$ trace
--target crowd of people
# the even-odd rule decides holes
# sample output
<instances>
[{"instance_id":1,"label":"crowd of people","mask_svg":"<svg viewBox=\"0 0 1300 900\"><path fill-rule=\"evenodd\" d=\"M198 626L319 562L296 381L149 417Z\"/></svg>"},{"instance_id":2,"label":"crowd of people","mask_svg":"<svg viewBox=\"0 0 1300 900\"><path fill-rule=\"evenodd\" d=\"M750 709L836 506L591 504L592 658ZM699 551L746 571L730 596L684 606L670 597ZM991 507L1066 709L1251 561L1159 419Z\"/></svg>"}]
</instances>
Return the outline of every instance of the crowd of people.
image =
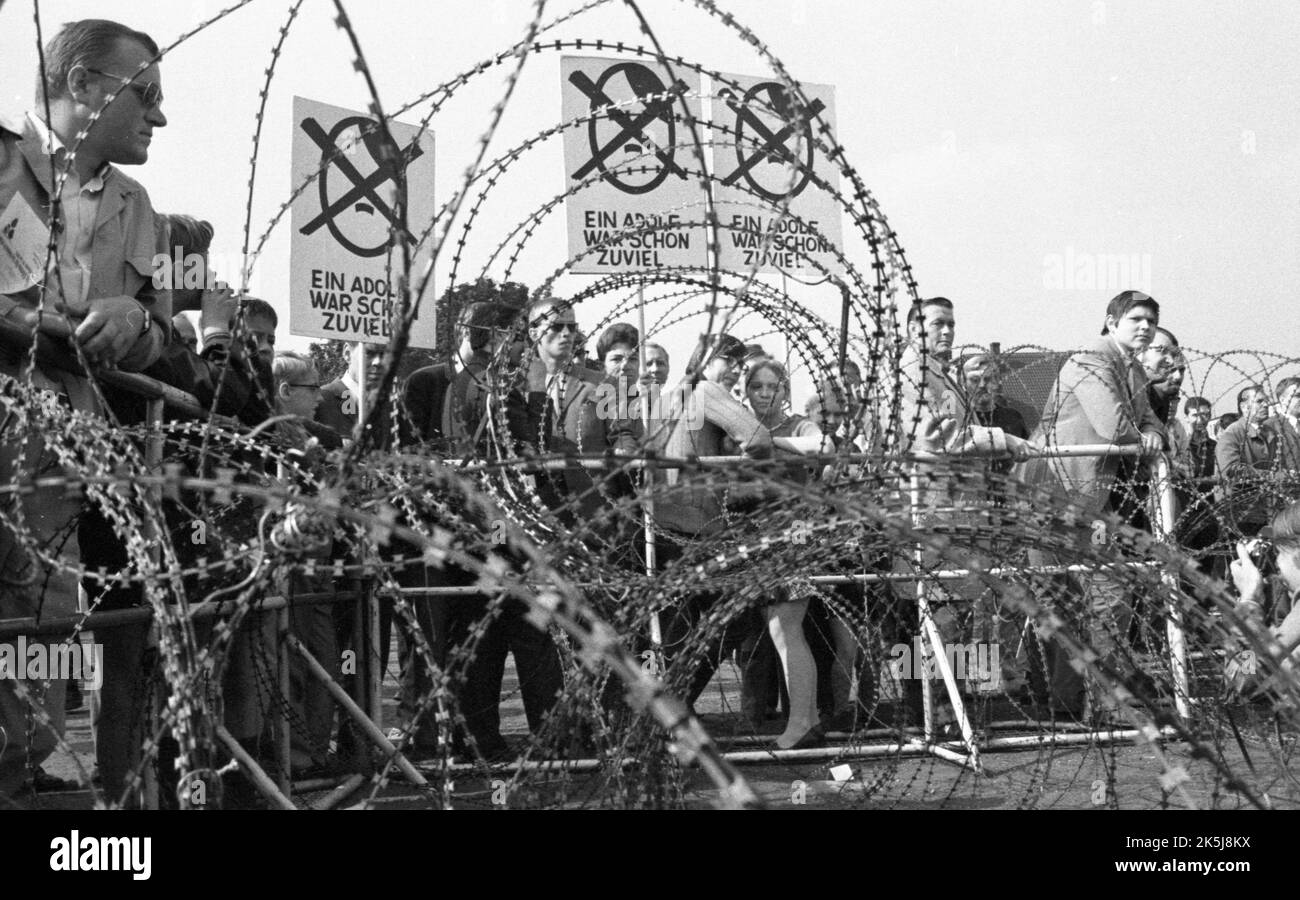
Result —
<instances>
[{"instance_id":1,"label":"crowd of people","mask_svg":"<svg viewBox=\"0 0 1300 900\"><path fill-rule=\"evenodd\" d=\"M125 427L146 420L139 395L92 384L94 369L141 372L193 395L201 406L254 430L322 484L352 441L380 451L420 449L442 460L563 454L568 464L528 476L528 488L560 526L585 529L594 552L627 572L668 571L695 547L753 527L750 517L793 487L847 477L825 458L851 452L866 458L887 444L902 453L978 455L985 479L958 477L926 457L915 465L929 476L906 500L916 526L958 523L962 505L1006 505L988 485L1013 481L1051 488L1077 506L1080 547L1096 517L1114 514L1142 528L1150 482L1140 459L1169 454L1183 511L1175 537L1215 575L1226 576L1225 538L1256 536L1292 498L1277 472L1300 469L1300 377L1278 381L1273 402L1262 384L1241 390L1236 414L1217 419L1206 397L1180 397L1187 365L1152 296L1124 290L1106 306L1101 336L1065 362L1041 410L1017 410L1003 392L1013 373L996 353L956 356L956 306L942 296L916 302L908 311L906 348L878 383L896 386L900 403L890 410L869 402L860 368L844 358L800 404L784 362L724 332L703 337L673 385L670 353L627 322L603 329L588 360L571 303L485 280L455 289L456 337L449 360L412 372L359 431L359 413L387 363L382 353L354 351L346 372L327 382L310 355L276 350L278 317L269 302L236 295L205 272L198 287L157 283L154 258L206 259L214 229L199 216L157 214L144 187L121 170L146 161L154 130L166 126L156 43L113 21L87 20L66 25L45 47L44 104L20 122L0 122L0 209L24 202L56 237L53 266L30 284L4 284L0 316L38 342L36 366L19 343L0 343L0 370L82 414L111 415ZM701 624L724 599L705 585L673 601L654 640L669 682L690 704L699 700L726 654L736 651L743 671L742 715L760 729L784 693L789 715L771 744L782 751L817 746L829 731L860 727L879 663L864 659L859 622L890 619L890 635L907 643L918 628L916 604L900 593L845 584L834 591L856 618L828 615L805 578L766 586L752 613L702 637ZM529 729L541 732L567 678L556 643L516 599L499 606L468 589L454 599L412 594L415 628L383 601L378 643L385 668L394 631L401 679L398 732L410 756L434 755L445 738L454 754L504 761L515 753L501 731L500 704L506 660L513 655ZM134 565L128 541L99 506L60 488L38 486L18 498L25 527L0 526L0 619L58 617L141 605L140 586L82 578L30 552L59 543L58 555L91 571L126 571ZM109 798L129 797L140 759L151 670L149 624L142 622L97 631L106 673L95 720L98 775ZM13 802L56 781L40 769L63 727L65 682L54 680L22 691L0 682L0 796ZM266 759L271 713L264 668L276 640L270 617L253 613L239 627L223 682L222 723L255 758ZM295 711L290 762L297 776L365 766L366 751L322 684L295 667L290 690ZM362 640L354 603L293 606L290 629L355 697L364 695L364 674L338 664ZM1072 621L1104 659L1119 664L1131 606L1116 582L1098 577L1063 587L1094 615ZM632 466L604 472L582 465L580 457L639 458L649 450L671 459L722 456L781 460L762 477L735 477L722 486L670 467L651 478ZM1040 664L1048 706L1078 715L1101 700L1063 645L1048 640ZM1230 570L1251 613L1285 639L1299 627L1286 597L1267 597L1246 554ZM60 468L50 435L6 433L0 445L0 468L33 474ZM477 575L453 564L395 566L394 579L402 588L473 587ZM442 736L424 700L448 669L460 717ZM1136 456L1042 457L1038 449L1077 444L1128 444ZM1287 585L1300 586L1292 543L1294 515L1271 530ZM845 550L844 571L902 571L916 559L870 558ZM236 502L207 527L236 540L250 520ZM289 594L328 588L330 580L293 568L278 585ZM317 551L323 561L356 552L341 533ZM226 582L194 576L185 585L196 601ZM167 507L172 530L190 526L183 497ZM205 465L193 446L168 448L195 472ZM395 541L383 553L419 560L420 549ZM185 564L204 556L189 540L175 542ZM1035 550L1031 564L1065 563L1061 552ZM50 713L49 725L33 725L33 703ZM918 564L936 566L940 551L925 547ZM935 600L961 599L961 586L935 593ZM582 752L591 736L577 733L570 752Z\"/></svg>"}]
</instances>

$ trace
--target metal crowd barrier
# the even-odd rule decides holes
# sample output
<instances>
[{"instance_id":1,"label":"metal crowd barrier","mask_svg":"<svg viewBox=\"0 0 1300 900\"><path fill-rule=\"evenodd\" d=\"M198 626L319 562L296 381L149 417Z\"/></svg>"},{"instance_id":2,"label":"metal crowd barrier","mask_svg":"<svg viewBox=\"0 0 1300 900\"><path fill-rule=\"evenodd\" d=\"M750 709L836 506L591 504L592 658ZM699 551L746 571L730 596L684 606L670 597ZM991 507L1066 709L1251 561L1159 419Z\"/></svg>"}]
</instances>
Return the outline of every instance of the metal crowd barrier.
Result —
<instances>
[{"instance_id":1,"label":"metal crowd barrier","mask_svg":"<svg viewBox=\"0 0 1300 900\"><path fill-rule=\"evenodd\" d=\"M938 741L935 708L929 678L923 680L923 738L886 747L831 748L794 751L771 750L727 753L727 758L735 762L761 762L776 759L806 760L904 754L931 755L980 770L979 749L1020 749L1050 743L1128 743L1149 738L1150 729L1100 729L1083 734L990 738L978 743L931 612L923 581L964 579L973 575L995 577L1094 572L1096 566L1081 565L998 567L985 570L951 569L925 573L918 557L916 573L874 573L810 576L814 584L915 582L922 629L922 647L927 656L933 656L961 731L961 742ZM554 458L526 458L466 463L461 469L480 470L509 466L526 471L557 471L577 463L589 469L634 468L656 469L757 468L788 465L790 459L754 460L731 456L672 458L650 454L642 458L589 454ZM1186 642L1181 610L1170 600L1166 607L1166 625L1176 709L1185 722L1191 714ZM1163 544L1171 542L1177 503L1167 455L1159 453L1151 461L1152 532ZM800 457L803 462L851 464L886 461L934 464L960 459L986 458L997 455L992 449L977 449L955 454L912 452L891 457L874 454L828 454ZM1136 445L1092 444L1035 448L1025 458L1072 458L1106 456L1141 457L1141 448ZM451 596L478 592L473 588L406 588L403 592L437 596ZM911 510L919 511L920 478L915 473L910 477ZM1159 563L1134 561L1117 565L1133 569L1160 567ZM646 515L647 544L653 548L653 525ZM1165 571L1162 581L1176 587L1177 575ZM1175 735L1175 729L1156 729L1164 737ZM954 751L964 747L965 756Z\"/></svg>"},{"instance_id":2,"label":"metal crowd barrier","mask_svg":"<svg viewBox=\"0 0 1300 900\"><path fill-rule=\"evenodd\" d=\"M289 633L288 610L290 606L363 600L377 611L378 601L372 588L357 591L264 598L255 605L258 612L273 612L277 615L279 688L285 702L280 703L275 732L276 754L280 772L274 782L219 724L217 737L237 758L256 786L280 808L292 808L289 759L288 662L290 648L305 658L311 675L326 682L336 700L359 724L364 734L380 747L413 782L422 783L423 778L377 729L383 717L376 703L365 713ZM234 430L248 431L239 421L226 416L210 414L193 395L142 374L107 370L95 372L96 380L146 398L145 425L154 432L144 443L143 458L147 472L160 473L163 460L163 439L158 432L167 410ZM153 620L153 608L139 607L54 618L26 617L0 620L0 640L26 635L56 637L142 623ZM42 339L36 345L36 358L41 364L85 376L86 372L73 355ZM25 355L31 348L32 335L26 328L0 318L0 344ZM235 603L200 603L190 609L190 617L198 621L234 611ZM359 654L367 672L374 672L375 641L357 634ZM146 766L146 782L143 788L145 808L157 808L156 784L152 777L152 767ZM161 480L147 487L155 500L162 500ZM367 699L378 692L366 692ZM157 710L149 710L151 720Z\"/></svg>"},{"instance_id":3,"label":"metal crowd barrier","mask_svg":"<svg viewBox=\"0 0 1300 900\"><path fill-rule=\"evenodd\" d=\"M737 763L770 761L774 758L796 760L927 754L979 769L979 749L1012 749L1062 743L1136 740L1144 734L1139 728L1044 736L989 738L977 743L926 597L922 580L951 580L977 575L998 576L1086 572L1094 566L1059 566L999 567L984 571L959 569L911 573L810 576L814 585L916 581L924 649L933 655L961 730L960 742L937 740L930 679L923 680L923 738L882 745L790 751L732 751L724 756ZM363 710L288 631L289 606L365 600L367 623L378 620L378 600L372 585L358 591L262 598L255 611L276 613L281 690L287 699L288 657L290 650L302 657L312 675L326 685L334 698L371 741L415 784L425 784L423 776L384 736L377 683L358 690L369 708ZM789 460L757 461L728 456L674 459L651 454L641 458L593 456L581 457L479 461L458 466L464 471L510 466L524 471L557 470L576 464L595 469L625 467L702 469L785 465ZM146 425L157 429L167 409L239 430L243 426L228 417L211 417L194 396L143 375L104 371L96 377L147 399ZM135 624L152 619L153 609L141 607L46 620L31 618L0 620L0 640L22 634L52 636ZM281 808L291 808L288 704L281 702L275 737L280 776L273 781L222 727L217 736L247 771L257 787ZM1186 645L1181 612L1170 602L1166 619L1177 710L1185 720L1190 715ZM1161 453L1152 464L1155 506L1152 522L1156 537L1168 542L1176 506L1167 458ZM1029 455L1050 458L1139 454L1139 447L1104 444L1042 448ZM369 680L379 677L377 635L368 627L356 638ZM893 459L924 464L992 456L991 451L977 450L959 454L911 453ZM886 460L875 454L828 454L803 458L807 463L852 464ZM444 597L482 594L478 587L402 588L404 594ZM0 343L27 348L31 336L21 327L0 319ZM233 610L234 603L200 603L189 611L193 620L218 616ZM144 459L148 469L158 473L162 463L162 439L146 441ZM48 364L80 372L80 367L65 355L38 350L38 358ZM361 780L353 775L322 806L340 802ZM913 474L911 488L914 511L920 484ZM582 769L597 766L596 761L569 761ZM156 797L146 790L146 805L156 806ZM161 481L151 489L161 499ZM1168 572L1163 577L1172 584L1177 576ZM425 457L401 457L427 464ZM1150 566L1154 563L1129 563L1133 566Z\"/></svg>"}]
</instances>

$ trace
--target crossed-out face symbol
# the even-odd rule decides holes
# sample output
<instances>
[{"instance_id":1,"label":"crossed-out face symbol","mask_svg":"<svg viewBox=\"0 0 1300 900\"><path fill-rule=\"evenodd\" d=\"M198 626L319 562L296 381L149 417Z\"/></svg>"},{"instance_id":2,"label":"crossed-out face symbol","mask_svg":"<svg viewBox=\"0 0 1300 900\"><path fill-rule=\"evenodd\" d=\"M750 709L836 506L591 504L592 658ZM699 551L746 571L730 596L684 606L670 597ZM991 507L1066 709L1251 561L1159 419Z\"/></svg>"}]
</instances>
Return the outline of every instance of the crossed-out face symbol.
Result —
<instances>
[{"instance_id":1,"label":"crossed-out face symbol","mask_svg":"<svg viewBox=\"0 0 1300 900\"><path fill-rule=\"evenodd\" d=\"M688 176L674 161L676 131L672 105L686 87L680 80L669 90L652 70L640 63L622 63L609 67L595 83L583 71L574 71L568 80L588 98L593 116L587 124L591 158L572 174L573 179L580 180L599 168L604 181L620 191L632 194L647 193L657 188L672 174L685 180ZM632 113L629 101L646 98L654 94L656 99L644 100L642 111Z\"/></svg>"},{"instance_id":2,"label":"crossed-out face symbol","mask_svg":"<svg viewBox=\"0 0 1300 900\"><path fill-rule=\"evenodd\" d=\"M769 201L776 202L799 195L807 186L812 175L814 147L811 120L826 107L820 99L811 100L800 116L796 114L786 87L778 82L762 82L749 89L740 101L731 90L725 89L718 93L736 115L735 135L737 166L721 183L730 186L742 177L755 192ZM798 168L799 174L791 187L791 168ZM796 156L795 146L801 151L802 159Z\"/></svg>"},{"instance_id":3,"label":"crossed-out face symbol","mask_svg":"<svg viewBox=\"0 0 1300 900\"><path fill-rule=\"evenodd\" d=\"M404 169L424 152L415 140L401 151L397 160L385 159L383 140L375 120L366 117L354 116L339 120L328 134L314 118L304 119L301 128L323 152L318 182L321 212L299 231L309 236L324 225L339 244L358 257L373 257L382 255L392 243L396 215L388 201L377 190L391 181L396 188L399 168ZM329 177L332 168L337 168L351 186L331 201Z\"/></svg>"}]
</instances>

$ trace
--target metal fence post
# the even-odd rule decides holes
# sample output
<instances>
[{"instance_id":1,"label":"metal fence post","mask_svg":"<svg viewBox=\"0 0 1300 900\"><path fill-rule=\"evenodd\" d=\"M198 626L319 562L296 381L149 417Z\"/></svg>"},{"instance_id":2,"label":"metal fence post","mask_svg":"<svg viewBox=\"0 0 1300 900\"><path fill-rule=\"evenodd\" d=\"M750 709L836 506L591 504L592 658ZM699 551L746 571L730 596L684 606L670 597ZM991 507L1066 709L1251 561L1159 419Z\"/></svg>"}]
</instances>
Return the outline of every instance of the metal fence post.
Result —
<instances>
[{"instance_id":1,"label":"metal fence post","mask_svg":"<svg viewBox=\"0 0 1300 900\"><path fill-rule=\"evenodd\" d=\"M164 416L164 398L158 397L148 399L146 405L146 421L150 431L145 446L144 462L148 473L155 474L161 472L164 447L164 441L161 428ZM150 701L145 706L145 734L154 734L166 687L161 681L159 667L155 666L149 677L159 689L147 691ZM153 764L144 767L142 806L146 809L159 809L159 789L156 756ZM149 558L157 570L161 560L160 536L155 534L160 524L144 521L145 538L150 542ZM146 489L151 498L161 510L162 489L159 484ZM158 626L156 620L150 627L151 634L155 632Z\"/></svg>"},{"instance_id":2,"label":"metal fence post","mask_svg":"<svg viewBox=\"0 0 1300 900\"><path fill-rule=\"evenodd\" d=\"M1175 704L1180 716L1185 720L1191 718L1190 685L1187 667L1187 652L1183 613L1178 603L1179 580L1176 572L1166 570L1162 576L1162 581L1168 589L1168 599L1166 603L1166 630L1169 648L1169 660L1175 696ZM1150 464L1151 479L1154 489L1151 493L1152 517L1156 537L1166 544L1174 543L1173 529L1177 518L1177 503L1167 456L1161 452Z\"/></svg>"}]
</instances>

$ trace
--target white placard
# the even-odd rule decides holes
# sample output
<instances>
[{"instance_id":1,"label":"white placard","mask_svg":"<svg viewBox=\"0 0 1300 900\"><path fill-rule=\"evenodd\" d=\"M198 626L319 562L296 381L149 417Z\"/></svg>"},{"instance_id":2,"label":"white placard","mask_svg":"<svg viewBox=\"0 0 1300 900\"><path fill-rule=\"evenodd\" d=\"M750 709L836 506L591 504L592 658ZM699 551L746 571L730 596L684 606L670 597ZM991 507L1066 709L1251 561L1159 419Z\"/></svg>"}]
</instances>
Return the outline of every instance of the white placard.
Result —
<instances>
[{"instance_id":1,"label":"white placard","mask_svg":"<svg viewBox=\"0 0 1300 900\"><path fill-rule=\"evenodd\" d=\"M588 57L561 58L562 114L566 122L589 116L587 123L564 130L564 157L567 187L584 186L566 198L570 256L580 257L570 270L576 273L595 274L654 270L672 266L703 266L708 260L704 226L683 224L705 219L699 165L688 124L682 120L682 94L693 119L701 121L699 74L680 65L674 72L678 79L671 83L664 69L651 61L625 61ZM708 139L701 125L695 125L702 139Z\"/></svg>"},{"instance_id":2,"label":"white placard","mask_svg":"<svg viewBox=\"0 0 1300 900\"><path fill-rule=\"evenodd\" d=\"M389 340L392 315L399 299L397 285L401 272L401 250L391 236L398 164L404 166L407 192L407 224L417 241L434 216L434 138L428 130L418 136L418 127L390 121L389 129L401 155L397 162L384 161L383 145L374 117L295 96L293 106L292 177L295 190L310 177L316 176L293 200L290 264L290 334L384 345ZM410 347L431 348L436 344L434 302L427 293L410 333ZM412 280L422 273L431 252L429 240L413 254Z\"/></svg>"},{"instance_id":3,"label":"white placard","mask_svg":"<svg viewBox=\"0 0 1300 900\"><path fill-rule=\"evenodd\" d=\"M833 274L843 271L832 250L843 247L839 202L816 183L813 175L838 191L839 170L813 142L819 123L810 117L816 114L835 133L834 88L826 85L801 84L808 103L800 125L792 121L786 86L772 79L738 75L722 75L737 87L715 79L711 113L714 125L712 155L716 198L719 204L720 238L719 267L736 272L818 272L809 260L813 258ZM789 215L779 222L766 252L762 251L765 237L787 195Z\"/></svg>"}]
</instances>

